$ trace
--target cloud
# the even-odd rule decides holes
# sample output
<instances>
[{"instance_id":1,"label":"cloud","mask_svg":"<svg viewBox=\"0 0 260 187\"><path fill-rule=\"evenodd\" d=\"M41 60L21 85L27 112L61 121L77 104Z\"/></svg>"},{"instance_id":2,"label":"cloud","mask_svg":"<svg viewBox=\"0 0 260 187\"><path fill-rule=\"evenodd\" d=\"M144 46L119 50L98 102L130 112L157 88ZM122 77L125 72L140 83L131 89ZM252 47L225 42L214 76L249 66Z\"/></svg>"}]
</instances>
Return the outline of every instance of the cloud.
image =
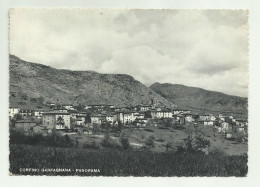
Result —
<instances>
[{"instance_id":1,"label":"cloud","mask_svg":"<svg viewBox=\"0 0 260 187\"><path fill-rule=\"evenodd\" d=\"M93 70L104 73L124 73L132 75L138 80L147 85L157 82L163 82L183 84L191 86L195 86L241 96L247 96L248 74L248 38L247 11L238 10L133 10L85 9L16 9L11 11L10 29L10 53L14 54L23 59L52 66L56 68L65 68L75 70Z\"/></svg>"}]
</instances>

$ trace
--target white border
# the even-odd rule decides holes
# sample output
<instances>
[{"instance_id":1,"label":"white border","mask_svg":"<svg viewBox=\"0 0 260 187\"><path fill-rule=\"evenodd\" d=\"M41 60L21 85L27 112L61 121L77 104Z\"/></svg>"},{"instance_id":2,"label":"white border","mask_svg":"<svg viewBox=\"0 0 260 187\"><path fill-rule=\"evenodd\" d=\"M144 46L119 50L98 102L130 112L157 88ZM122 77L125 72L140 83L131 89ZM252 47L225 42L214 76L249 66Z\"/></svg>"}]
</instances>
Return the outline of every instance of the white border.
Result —
<instances>
[{"instance_id":1,"label":"white border","mask_svg":"<svg viewBox=\"0 0 260 187\"><path fill-rule=\"evenodd\" d=\"M1 18L0 25L0 73L1 77L0 84L0 107L0 117L1 121L0 136L0 186L73 186L78 185L83 186L132 186L142 185L157 186L175 185L178 186L227 186L231 187L248 186L257 186L260 184L258 179L260 166L258 158L260 158L260 146L258 146L259 139L260 125L258 122L259 101L260 91L257 87L257 80L259 80L259 66L260 58L259 54L260 44L260 39L259 35L260 31L260 12L257 5L260 5L260 1L254 0L184 0L180 1L174 0L142 0L144 1L136 0L127 1L123 0L104 0L100 1L82 0L0 0L0 14ZM120 178L114 177L106 178L108 177L34 177L16 176L14 177L8 176L8 130L8 120L7 116L8 112L8 9L13 7L54 7L58 8L62 7L99 8L155 8L159 9L163 8L184 9L249 9L249 74L249 170L248 177L242 178L229 177L231 178L211 177L209 178L205 177L183 178L171 177L167 178L137 177Z\"/></svg>"}]
</instances>

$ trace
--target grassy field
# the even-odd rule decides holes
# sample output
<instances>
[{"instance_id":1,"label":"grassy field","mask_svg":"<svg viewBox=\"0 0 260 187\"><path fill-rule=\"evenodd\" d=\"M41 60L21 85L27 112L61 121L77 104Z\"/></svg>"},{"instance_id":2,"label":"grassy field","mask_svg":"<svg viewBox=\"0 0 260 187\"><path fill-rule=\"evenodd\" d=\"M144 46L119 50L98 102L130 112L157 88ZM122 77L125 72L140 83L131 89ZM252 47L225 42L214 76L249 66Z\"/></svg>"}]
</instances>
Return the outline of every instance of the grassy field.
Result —
<instances>
[{"instance_id":1,"label":"grassy field","mask_svg":"<svg viewBox=\"0 0 260 187\"><path fill-rule=\"evenodd\" d=\"M65 175L118 176L246 176L248 170L247 165L247 156L245 155L229 156L216 154L212 155L189 153L182 154L173 152L161 153L149 151L126 150L108 149L96 150L77 148L60 148L36 146L10 144L10 175ZM72 171L65 172L42 171L43 168L47 169L68 168ZM80 172L79 169L96 169L100 172ZM39 169L39 171L25 171L24 168L31 168Z\"/></svg>"},{"instance_id":2,"label":"grassy field","mask_svg":"<svg viewBox=\"0 0 260 187\"><path fill-rule=\"evenodd\" d=\"M155 146L150 150L157 152L165 152L166 148L165 145L167 142L171 142L172 146L171 150L175 151L174 150L182 141L187 135L184 130L166 129L159 129L155 127L151 127L147 129L136 129L130 128L122 129L122 132L129 136L129 140L131 145L135 148L141 148L145 143L149 136L154 136L154 142ZM247 143L236 143L232 141L226 139L211 127L206 127L201 131L204 131L207 139L211 141L210 151L218 150L216 151L221 152L227 155L242 155L247 152L248 148ZM88 135L86 134L82 135L78 135L74 134L69 136L74 140L78 139L80 148L84 143L94 141L99 143L103 140L104 136L103 134L97 135ZM119 144L119 137L111 133L110 136L113 141Z\"/></svg>"}]
</instances>

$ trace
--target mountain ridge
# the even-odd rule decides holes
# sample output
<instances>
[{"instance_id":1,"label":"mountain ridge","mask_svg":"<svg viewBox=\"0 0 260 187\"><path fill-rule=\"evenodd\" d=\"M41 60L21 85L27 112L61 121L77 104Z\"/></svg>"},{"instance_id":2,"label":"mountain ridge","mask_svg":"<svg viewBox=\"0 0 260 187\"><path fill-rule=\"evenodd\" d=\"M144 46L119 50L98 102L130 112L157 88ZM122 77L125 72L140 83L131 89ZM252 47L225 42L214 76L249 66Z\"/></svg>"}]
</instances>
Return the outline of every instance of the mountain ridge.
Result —
<instances>
[{"instance_id":1,"label":"mountain ridge","mask_svg":"<svg viewBox=\"0 0 260 187\"><path fill-rule=\"evenodd\" d=\"M226 95L229 96L235 97L244 98L248 99L248 97L235 95L225 93L220 91L210 90L204 88L192 86L188 86L183 84L169 83L164 83L156 82L152 84L148 87L153 87L158 84L163 85L170 85L183 87L190 88L200 89L204 91L213 92Z\"/></svg>"},{"instance_id":2,"label":"mountain ridge","mask_svg":"<svg viewBox=\"0 0 260 187\"><path fill-rule=\"evenodd\" d=\"M177 84L164 83L160 83L156 82L150 86L151 89L165 98L170 101L175 103L180 108L186 108L192 110L193 112L204 113L202 112L222 113L239 114L239 115L247 117L248 113L247 108L248 102L248 98L244 97L230 95L220 92L206 90L202 88L193 87Z\"/></svg>"},{"instance_id":3,"label":"mountain ridge","mask_svg":"<svg viewBox=\"0 0 260 187\"><path fill-rule=\"evenodd\" d=\"M18 95L22 93L26 94L30 98L37 98L41 96L45 98L45 101L61 103L81 104L113 104L117 106L125 106L143 104L150 104L152 99L159 106L165 106L171 108L175 106L174 104L157 94L130 75L120 74L103 74L93 71L75 71L63 69L57 69L49 66L25 61L11 54L9 57L10 62L9 66L10 78L10 92L15 93ZM10 103L17 98L10 96Z\"/></svg>"}]
</instances>

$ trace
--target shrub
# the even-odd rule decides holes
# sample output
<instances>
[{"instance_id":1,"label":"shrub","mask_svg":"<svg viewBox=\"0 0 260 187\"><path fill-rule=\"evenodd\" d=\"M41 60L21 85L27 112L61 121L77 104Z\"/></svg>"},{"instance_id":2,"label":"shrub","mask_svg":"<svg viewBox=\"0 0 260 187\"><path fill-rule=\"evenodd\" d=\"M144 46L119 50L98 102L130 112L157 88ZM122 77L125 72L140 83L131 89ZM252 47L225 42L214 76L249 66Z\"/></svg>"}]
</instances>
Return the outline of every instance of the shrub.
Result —
<instances>
[{"instance_id":1,"label":"shrub","mask_svg":"<svg viewBox=\"0 0 260 187\"><path fill-rule=\"evenodd\" d=\"M44 136L41 134L35 134L35 133L27 135L23 132L15 130L11 130L10 133L10 138L9 140L10 144L19 144L36 145L40 145L56 147L73 147L73 144L71 139L68 135L62 136L60 134L56 133L54 133L50 135Z\"/></svg>"},{"instance_id":2,"label":"shrub","mask_svg":"<svg viewBox=\"0 0 260 187\"><path fill-rule=\"evenodd\" d=\"M208 149L210 146L210 141L206 139L200 135L195 135L194 137L192 133L189 133L187 137L183 139L181 146L177 146L177 151L182 153L187 152L191 152L196 153L194 152L200 153L204 153L203 151L204 149Z\"/></svg>"},{"instance_id":3,"label":"shrub","mask_svg":"<svg viewBox=\"0 0 260 187\"><path fill-rule=\"evenodd\" d=\"M112 139L111 139L109 134L107 134L109 133L105 134L104 138L101 143L102 147L111 148L121 149L120 145Z\"/></svg>"},{"instance_id":4,"label":"shrub","mask_svg":"<svg viewBox=\"0 0 260 187\"><path fill-rule=\"evenodd\" d=\"M124 134L123 133L120 137L120 142L123 148L124 150L125 148L125 150L130 148L130 144L129 141L128 136L127 136Z\"/></svg>"},{"instance_id":5,"label":"shrub","mask_svg":"<svg viewBox=\"0 0 260 187\"><path fill-rule=\"evenodd\" d=\"M158 129L168 129L168 127L159 126Z\"/></svg>"},{"instance_id":6,"label":"shrub","mask_svg":"<svg viewBox=\"0 0 260 187\"><path fill-rule=\"evenodd\" d=\"M155 146L154 142L154 138L155 137L151 136L145 141L145 145L149 148L153 148Z\"/></svg>"},{"instance_id":7,"label":"shrub","mask_svg":"<svg viewBox=\"0 0 260 187\"><path fill-rule=\"evenodd\" d=\"M171 147L172 149L172 142L168 142L165 144L166 152L168 152Z\"/></svg>"},{"instance_id":8,"label":"shrub","mask_svg":"<svg viewBox=\"0 0 260 187\"><path fill-rule=\"evenodd\" d=\"M95 123L93 125L92 133L95 134L99 134L101 131L100 125Z\"/></svg>"},{"instance_id":9,"label":"shrub","mask_svg":"<svg viewBox=\"0 0 260 187\"><path fill-rule=\"evenodd\" d=\"M97 150L101 148L100 144L98 144L94 141L90 142L92 143L87 143L83 144L83 148L88 149L96 149Z\"/></svg>"},{"instance_id":10,"label":"shrub","mask_svg":"<svg viewBox=\"0 0 260 187\"><path fill-rule=\"evenodd\" d=\"M105 134L104 137L103 141L101 143L102 146L105 147L110 147L111 145L111 139L109 134Z\"/></svg>"},{"instance_id":11,"label":"shrub","mask_svg":"<svg viewBox=\"0 0 260 187\"><path fill-rule=\"evenodd\" d=\"M150 129L144 129L145 131L150 132L154 132L154 130Z\"/></svg>"}]
</instances>

